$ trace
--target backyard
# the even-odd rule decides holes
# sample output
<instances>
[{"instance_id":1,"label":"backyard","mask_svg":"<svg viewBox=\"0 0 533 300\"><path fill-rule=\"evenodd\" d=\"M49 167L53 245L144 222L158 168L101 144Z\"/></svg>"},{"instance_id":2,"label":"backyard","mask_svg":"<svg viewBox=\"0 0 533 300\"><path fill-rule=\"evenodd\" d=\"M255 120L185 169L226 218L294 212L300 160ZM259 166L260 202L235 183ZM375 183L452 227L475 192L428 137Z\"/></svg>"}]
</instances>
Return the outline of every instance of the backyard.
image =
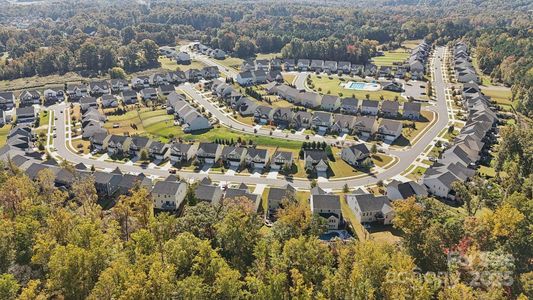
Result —
<instances>
[{"instance_id":1,"label":"backyard","mask_svg":"<svg viewBox=\"0 0 533 300\"><path fill-rule=\"evenodd\" d=\"M191 64L187 65L178 65L177 62L166 57L160 56L158 60L161 64L161 68L174 71L178 69L178 68L183 71L186 71L190 69L201 69L206 66L202 63L198 61L194 60L191 61Z\"/></svg>"}]
</instances>

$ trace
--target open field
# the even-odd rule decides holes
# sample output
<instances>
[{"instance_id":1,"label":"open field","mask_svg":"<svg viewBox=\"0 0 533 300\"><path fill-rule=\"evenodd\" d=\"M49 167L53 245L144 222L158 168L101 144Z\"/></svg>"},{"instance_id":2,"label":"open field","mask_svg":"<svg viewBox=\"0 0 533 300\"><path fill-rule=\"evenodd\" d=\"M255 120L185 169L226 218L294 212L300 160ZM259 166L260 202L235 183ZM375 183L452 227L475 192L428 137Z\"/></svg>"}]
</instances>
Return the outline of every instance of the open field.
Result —
<instances>
[{"instance_id":1,"label":"open field","mask_svg":"<svg viewBox=\"0 0 533 300\"><path fill-rule=\"evenodd\" d=\"M290 84L292 84L296 76L295 74L288 74L286 73L282 75L285 82L285 83Z\"/></svg>"},{"instance_id":2,"label":"open field","mask_svg":"<svg viewBox=\"0 0 533 300\"><path fill-rule=\"evenodd\" d=\"M397 50L388 51L384 51L384 56L380 56L372 58L373 63L379 67L380 66L394 66L395 64L402 63L409 57L409 52L406 50L401 49L397 49Z\"/></svg>"},{"instance_id":3,"label":"open field","mask_svg":"<svg viewBox=\"0 0 533 300\"><path fill-rule=\"evenodd\" d=\"M11 125L9 124L7 124L1 127L0 128L0 146L4 146L7 140L7 136L11 128Z\"/></svg>"},{"instance_id":4,"label":"open field","mask_svg":"<svg viewBox=\"0 0 533 300\"><path fill-rule=\"evenodd\" d=\"M256 59L270 59L268 60L275 58L281 58L281 53L279 52L275 52L277 53L260 53L256 55Z\"/></svg>"},{"instance_id":5,"label":"open field","mask_svg":"<svg viewBox=\"0 0 533 300\"><path fill-rule=\"evenodd\" d=\"M191 61L191 64L187 65L179 65L174 61L168 58L161 56L160 56L158 60L160 63L162 68L165 69L174 71L178 69L178 68L183 71L186 71L190 69L201 69L206 66L206 65L201 62L194 60Z\"/></svg>"},{"instance_id":6,"label":"open field","mask_svg":"<svg viewBox=\"0 0 533 300\"><path fill-rule=\"evenodd\" d=\"M231 68L238 70L242 64L243 60L239 58L233 57L226 57L225 59L221 60L216 60L216 62L226 67Z\"/></svg>"},{"instance_id":7,"label":"open field","mask_svg":"<svg viewBox=\"0 0 533 300\"><path fill-rule=\"evenodd\" d=\"M61 75L37 76L16 79L10 80L6 80L0 81L0 90L4 90L15 91L27 89L36 89L41 92L48 88L63 88L65 83L79 83L84 80L88 80L88 78L85 78L73 72L71 72ZM94 80L98 80L98 78L94 78Z\"/></svg>"},{"instance_id":8,"label":"open field","mask_svg":"<svg viewBox=\"0 0 533 300\"><path fill-rule=\"evenodd\" d=\"M362 91L347 89L339 85L342 83L345 83L352 80L355 81L360 81L361 79L352 78L347 76L340 77L317 76L315 73L310 76L313 86L313 90L322 94L326 94L337 95L343 97L348 97L352 96L358 99L366 99L366 95L368 94L372 100L380 100L381 95L386 99L393 100L397 96L399 97L399 101L402 101L403 97L400 97L400 93L389 91L382 90L373 92L371 91Z\"/></svg>"},{"instance_id":9,"label":"open field","mask_svg":"<svg viewBox=\"0 0 533 300\"><path fill-rule=\"evenodd\" d=\"M421 40L407 40L402 43L402 47L406 48L407 49L413 49L417 46L423 41Z\"/></svg>"}]
</instances>

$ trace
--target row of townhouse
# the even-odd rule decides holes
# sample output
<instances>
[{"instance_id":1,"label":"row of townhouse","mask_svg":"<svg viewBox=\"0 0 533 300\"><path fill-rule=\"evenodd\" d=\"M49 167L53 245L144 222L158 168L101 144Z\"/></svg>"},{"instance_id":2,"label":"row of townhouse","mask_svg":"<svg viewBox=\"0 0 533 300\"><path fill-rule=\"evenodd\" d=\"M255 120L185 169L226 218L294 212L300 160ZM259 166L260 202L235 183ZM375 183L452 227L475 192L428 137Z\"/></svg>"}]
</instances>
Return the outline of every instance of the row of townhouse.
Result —
<instances>
[{"instance_id":1,"label":"row of townhouse","mask_svg":"<svg viewBox=\"0 0 533 300\"><path fill-rule=\"evenodd\" d=\"M475 175L475 170L479 162L484 160L489 154L489 148L495 141L494 133L496 132L499 120L496 114L492 109L490 99L482 94L477 83L471 82L463 85L463 105L468 112L468 114L465 126L461 129L460 134L453 140L453 144L442 153L441 157L424 175L423 182L430 193L439 197L445 198L456 199L452 186L453 182L458 181L465 181Z\"/></svg>"},{"instance_id":2,"label":"row of townhouse","mask_svg":"<svg viewBox=\"0 0 533 300\"><path fill-rule=\"evenodd\" d=\"M421 117L421 104L418 102L406 102L402 105L397 101L386 100L382 101L366 100L359 100L353 97L343 98L333 95L323 95L312 92L302 92L288 85L282 84L270 84L266 86L266 91L270 94L275 95L296 105L299 106L333 112L338 111L344 114L349 114L353 115L358 114L388 117L393 118L418 119Z\"/></svg>"},{"instance_id":3,"label":"row of townhouse","mask_svg":"<svg viewBox=\"0 0 533 300\"><path fill-rule=\"evenodd\" d=\"M251 70L243 71L239 72L235 80L239 84L244 87L259 84L263 84L269 82L275 82L279 83L283 82L283 76L279 70L272 70L266 71L259 69L261 70Z\"/></svg>"},{"instance_id":4,"label":"row of townhouse","mask_svg":"<svg viewBox=\"0 0 533 300\"><path fill-rule=\"evenodd\" d=\"M217 48L214 49L208 46L204 45L200 43L194 43L192 46L192 50L193 50L202 54L207 55L213 58L221 60L225 59L226 55L226 52L221 49Z\"/></svg>"},{"instance_id":5,"label":"row of townhouse","mask_svg":"<svg viewBox=\"0 0 533 300\"><path fill-rule=\"evenodd\" d=\"M95 108L90 108L83 112L81 122L82 139L88 140L89 139L96 134L107 134L107 130L104 128L104 124L107 118L102 114L101 114L99 110Z\"/></svg>"},{"instance_id":6,"label":"row of townhouse","mask_svg":"<svg viewBox=\"0 0 533 300\"><path fill-rule=\"evenodd\" d=\"M63 90L57 89L47 89L43 92L43 96L38 90L25 90L21 92L18 96L19 107L25 107L42 104L43 97L46 104L52 104L65 99L65 94ZM14 93L10 91L6 91L4 92L0 92L0 110L4 111L13 109L16 105L16 98Z\"/></svg>"},{"instance_id":7,"label":"row of townhouse","mask_svg":"<svg viewBox=\"0 0 533 300\"><path fill-rule=\"evenodd\" d=\"M478 84L480 83L480 79L476 72L471 60L469 52L468 47L464 42L458 42L453 48L455 76L456 80L460 83L468 83L472 82Z\"/></svg>"},{"instance_id":8,"label":"row of townhouse","mask_svg":"<svg viewBox=\"0 0 533 300\"><path fill-rule=\"evenodd\" d=\"M407 62L412 79L418 80L423 79L426 71L426 67L428 60L429 55L431 51L431 46L428 42L424 40L416 47L412 50L409 58Z\"/></svg>"},{"instance_id":9,"label":"row of townhouse","mask_svg":"<svg viewBox=\"0 0 533 300\"><path fill-rule=\"evenodd\" d=\"M212 128L212 125L206 117L201 114L193 107L187 101L185 95L173 92L168 95L167 100L167 114L173 114L175 118L181 125L184 132L191 132L208 129Z\"/></svg>"},{"instance_id":10,"label":"row of townhouse","mask_svg":"<svg viewBox=\"0 0 533 300\"><path fill-rule=\"evenodd\" d=\"M400 120L388 119L399 116L399 102L383 101L380 113L379 101L364 100L360 107L358 99L350 98L342 99L328 95L322 96L327 101L334 98L342 103L340 115L322 111L316 111L312 113L291 108L276 108L262 104L254 99L244 96L238 92L229 84L222 81L216 81L212 86L213 94L223 100L234 110L243 116L253 116L255 122L259 124L269 124L286 128L303 129L311 128L318 131L340 134L356 134L364 138L375 136L388 142L392 142L402 134L403 124ZM416 119L420 118L421 103L408 102L403 105L402 116L409 119ZM322 97L317 93L301 93L309 96ZM290 87L286 91L290 94L292 90L299 94L297 90ZM360 112L361 116L347 115L348 111L354 114ZM378 115L385 117L378 122ZM273 86L284 88L288 85Z\"/></svg>"}]
</instances>

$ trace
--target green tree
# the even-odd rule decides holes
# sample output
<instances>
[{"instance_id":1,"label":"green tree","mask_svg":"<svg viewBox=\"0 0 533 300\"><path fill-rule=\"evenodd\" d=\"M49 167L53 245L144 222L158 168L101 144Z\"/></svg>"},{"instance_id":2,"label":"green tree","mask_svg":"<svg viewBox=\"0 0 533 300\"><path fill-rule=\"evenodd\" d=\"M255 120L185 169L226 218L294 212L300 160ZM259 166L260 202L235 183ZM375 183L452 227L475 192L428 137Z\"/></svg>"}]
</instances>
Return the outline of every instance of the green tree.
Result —
<instances>
[{"instance_id":1,"label":"green tree","mask_svg":"<svg viewBox=\"0 0 533 300\"><path fill-rule=\"evenodd\" d=\"M126 74L124 70L122 68L118 67L113 67L109 72L111 79L126 79Z\"/></svg>"},{"instance_id":2,"label":"green tree","mask_svg":"<svg viewBox=\"0 0 533 300\"><path fill-rule=\"evenodd\" d=\"M0 299L4 299L8 300L11 299L15 299L17 294L20 287L20 285L12 274L1 274L0 277Z\"/></svg>"}]
</instances>

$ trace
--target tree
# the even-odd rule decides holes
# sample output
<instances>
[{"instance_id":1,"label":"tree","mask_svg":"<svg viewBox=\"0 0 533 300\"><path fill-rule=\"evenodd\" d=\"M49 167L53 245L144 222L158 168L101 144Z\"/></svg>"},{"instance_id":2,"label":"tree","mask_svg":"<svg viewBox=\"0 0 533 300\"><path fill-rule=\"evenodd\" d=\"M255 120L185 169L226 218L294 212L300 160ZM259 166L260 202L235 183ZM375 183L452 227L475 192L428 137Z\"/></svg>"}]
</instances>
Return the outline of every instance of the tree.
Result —
<instances>
[{"instance_id":1,"label":"tree","mask_svg":"<svg viewBox=\"0 0 533 300\"><path fill-rule=\"evenodd\" d=\"M312 181L311 179L310 186L312 188L313 188L317 186L317 182L314 178Z\"/></svg>"},{"instance_id":2,"label":"tree","mask_svg":"<svg viewBox=\"0 0 533 300\"><path fill-rule=\"evenodd\" d=\"M156 66L158 65L159 49L158 45L152 40L145 39L141 43L144 55L144 58L146 61L147 66Z\"/></svg>"},{"instance_id":3,"label":"tree","mask_svg":"<svg viewBox=\"0 0 533 300\"><path fill-rule=\"evenodd\" d=\"M111 79L126 79L126 74L124 70L122 68L118 67L113 67L109 72Z\"/></svg>"},{"instance_id":4,"label":"tree","mask_svg":"<svg viewBox=\"0 0 533 300\"><path fill-rule=\"evenodd\" d=\"M372 155L373 153L373 155L377 153L378 151L376 143L372 143L372 144L370 151Z\"/></svg>"},{"instance_id":5,"label":"tree","mask_svg":"<svg viewBox=\"0 0 533 300\"><path fill-rule=\"evenodd\" d=\"M79 51L79 59L82 65L86 68L90 70L98 70L99 61L98 54L97 50L98 52L97 46L93 43L89 41L86 41L81 47Z\"/></svg>"},{"instance_id":6,"label":"tree","mask_svg":"<svg viewBox=\"0 0 533 300\"><path fill-rule=\"evenodd\" d=\"M15 278L12 274L1 274L0 277L0 299L15 299L17 294L20 287L20 286Z\"/></svg>"},{"instance_id":7,"label":"tree","mask_svg":"<svg viewBox=\"0 0 533 300\"><path fill-rule=\"evenodd\" d=\"M122 39L122 43L125 44L125 45L130 43L130 41L134 40L136 35L135 32L131 26L129 26L122 29L121 33Z\"/></svg>"},{"instance_id":8,"label":"tree","mask_svg":"<svg viewBox=\"0 0 533 300\"><path fill-rule=\"evenodd\" d=\"M147 161L149 158L148 153L146 149L142 149L144 150L141 150L140 155L140 160L143 161Z\"/></svg>"},{"instance_id":9,"label":"tree","mask_svg":"<svg viewBox=\"0 0 533 300\"><path fill-rule=\"evenodd\" d=\"M250 38L244 36L239 38L236 42L235 46L234 51L237 57L238 57L244 58L252 56L255 52L255 46Z\"/></svg>"}]
</instances>

